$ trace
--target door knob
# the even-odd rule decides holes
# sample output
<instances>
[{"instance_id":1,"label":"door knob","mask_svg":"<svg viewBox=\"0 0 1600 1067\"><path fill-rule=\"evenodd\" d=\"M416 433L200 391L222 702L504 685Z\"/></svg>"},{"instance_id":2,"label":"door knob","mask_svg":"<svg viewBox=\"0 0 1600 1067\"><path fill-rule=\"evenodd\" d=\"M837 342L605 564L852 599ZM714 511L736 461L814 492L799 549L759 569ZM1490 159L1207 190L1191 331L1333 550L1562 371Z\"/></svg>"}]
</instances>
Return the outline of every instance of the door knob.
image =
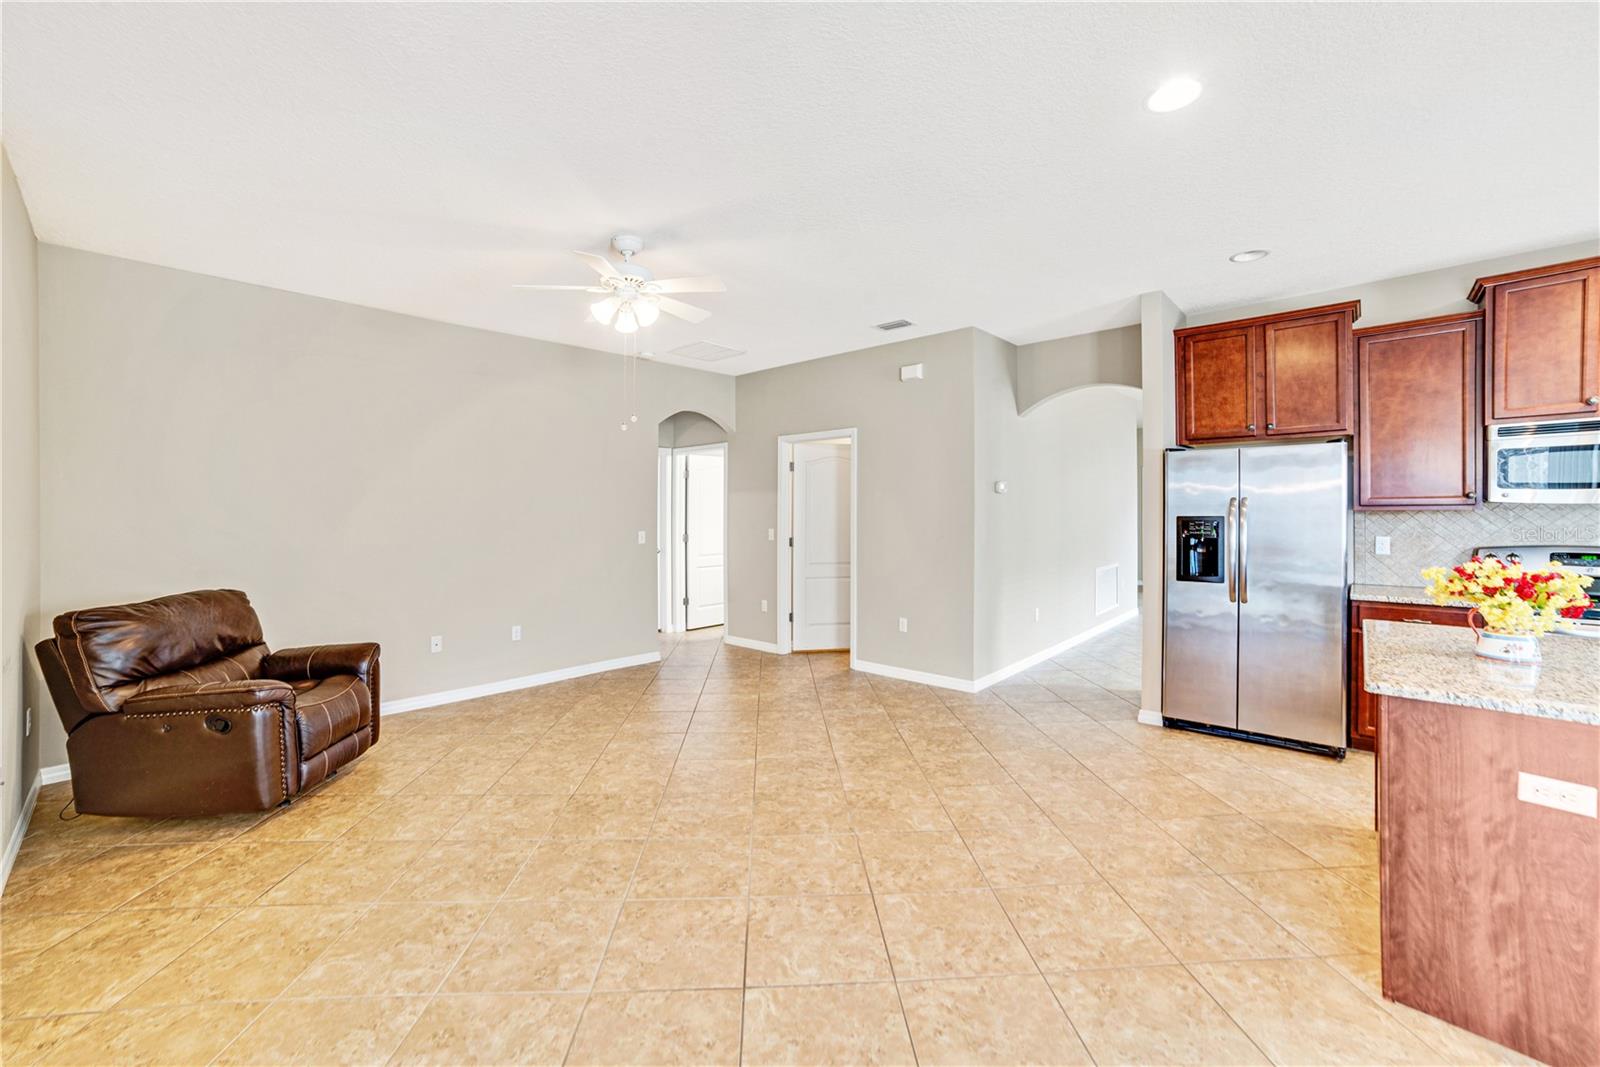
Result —
<instances>
[{"instance_id":1,"label":"door knob","mask_svg":"<svg viewBox=\"0 0 1600 1067\"><path fill-rule=\"evenodd\" d=\"M1253 433L1256 429L1256 425L1253 421L1247 425L1247 429Z\"/></svg>"},{"instance_id":2,"label":"door knob","mask_svg":"<svg viewBox=\"0 0 1600 1067\"><path fill-rule=\"evenodd\" d=\"M1270 421L1267 425L1267 430L1271 430L1275 429L1275 423Z\"/></svg>"}]
</instances>

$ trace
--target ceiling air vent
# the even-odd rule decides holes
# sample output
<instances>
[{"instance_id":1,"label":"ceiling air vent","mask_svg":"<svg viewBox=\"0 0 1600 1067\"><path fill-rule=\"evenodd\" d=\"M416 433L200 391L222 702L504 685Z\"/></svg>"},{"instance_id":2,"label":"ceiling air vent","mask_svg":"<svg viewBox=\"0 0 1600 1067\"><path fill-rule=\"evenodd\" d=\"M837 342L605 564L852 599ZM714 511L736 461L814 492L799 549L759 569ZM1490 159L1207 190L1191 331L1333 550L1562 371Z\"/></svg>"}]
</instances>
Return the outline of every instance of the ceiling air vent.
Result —
<instances>
[{"instance_id":1,"label":"ceiling air vent","mask_svg":"<svg viewBox=\"0 0 1600 1067\"><path fill-rule=\"evenodd\" d=\"M706 341L699 341L680 346L670 350L670 354L684 358L707 362L721 361L743 354L745 350L740 350Z\"/></svg>"},{"instance_id":2,"label":"ceiling air vent","mask_svg":"<svg viewBox=\"0 0 1600 1067\"><path fill-rule=\"evenodd\" d=\"M901 329L914 324L908 320L902 319L898 319L875 324L875 328L882 331L891 331Z\"/></svg>"}]
</instances>

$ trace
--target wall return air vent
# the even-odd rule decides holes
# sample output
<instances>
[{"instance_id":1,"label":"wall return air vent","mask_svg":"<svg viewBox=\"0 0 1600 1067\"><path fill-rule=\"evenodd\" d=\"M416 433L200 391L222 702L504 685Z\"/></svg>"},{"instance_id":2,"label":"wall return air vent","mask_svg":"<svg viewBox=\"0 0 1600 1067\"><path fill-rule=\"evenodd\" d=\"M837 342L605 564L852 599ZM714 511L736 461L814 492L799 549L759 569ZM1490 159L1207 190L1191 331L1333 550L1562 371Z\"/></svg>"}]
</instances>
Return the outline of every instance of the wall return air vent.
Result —
<instances>
[{"instance_id":1,"label":"wall return air vent","mask_svg":"<svg viewBox=\"0 0 1600 1067\"><path fill-rule=\"evenodd\" d=\"M697 341L669 350L670 355L707 362L720 361L744 354L744 350L736 349L707 341Z\"/></svg>"},{"instance_id":2,"label":"wall return air vent","mask_svg":"<svg viewBox=\"0 0 1600 1067\"><path fill-rule=\"evenodd\" d=\"M892 331L908 327L914 325L911 321L903 319L898 319L875 324L874 328L882 331Z\"/></svg>"}]
</instances>

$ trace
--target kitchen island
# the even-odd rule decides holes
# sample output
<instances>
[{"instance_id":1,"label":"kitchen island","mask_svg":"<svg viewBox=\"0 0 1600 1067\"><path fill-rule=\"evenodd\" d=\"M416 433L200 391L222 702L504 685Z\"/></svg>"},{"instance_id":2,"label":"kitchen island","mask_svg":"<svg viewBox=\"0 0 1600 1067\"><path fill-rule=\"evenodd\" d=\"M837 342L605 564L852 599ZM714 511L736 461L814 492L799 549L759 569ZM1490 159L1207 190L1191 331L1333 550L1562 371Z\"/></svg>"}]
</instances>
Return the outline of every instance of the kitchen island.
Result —
<instances>
[{"instance_id":1,"label":"kitchen island","mask_svg":"<svg viewBox=\"0 0 1600 1067\"><path fill-rule=\"evenodd\" d=\"M1534 678L1527 669L1475 658L1470 630L1376 620L1364 624L1364 687L1379 699L1378 819L1384 995L1552 1064L1600 1064L1600 825L1593 805L1600 782L1600 642L1558 634L1542 639L1544 661Z\"/></svg>"}]
</instances>

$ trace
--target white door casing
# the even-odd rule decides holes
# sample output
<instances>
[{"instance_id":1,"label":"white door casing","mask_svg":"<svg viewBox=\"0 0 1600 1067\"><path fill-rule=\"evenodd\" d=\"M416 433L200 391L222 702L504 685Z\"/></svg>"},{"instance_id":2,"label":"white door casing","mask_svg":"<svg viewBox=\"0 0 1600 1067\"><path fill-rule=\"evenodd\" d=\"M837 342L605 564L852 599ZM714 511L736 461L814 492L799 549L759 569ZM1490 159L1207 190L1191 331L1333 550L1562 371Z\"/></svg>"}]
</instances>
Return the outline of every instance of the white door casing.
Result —
<instances>
[{"instance_id":1,"label":"white door casing","mask_svg":"<svg viewBox=\"0 0 1600 1067\"><path fill-rule=\"evenodd\" d=\"M794 444L793 501L791 512L793 535L791 559L793 621L791 644L793 650L845 649L850 647L851 555L851 447L846 444L801 441Z\"/></svg>"},{"instance_id":2,"label":"white door casing","mask_svg":"<svg viewBox=\"0 0 1600 1067\"><path fill-rule=\"evenodd\" d=\"M658 631L671 633L675 628L672 606L673 584L671 571L672 563L671 541L673 524L672 517L673 488L672 475L672 449L658 447L658 469L656 535L658 606Z\"/></svg>"},{"instance_id":3,"label":"white door casing","mask_svg":"<svg viewBox=\"0 0 1600 1067\"><path fill-rule=\"evenodd\" d=\"M684 467L685 530L684 549L686 604L686 629L723 625L725 621L725 446L719 446L686 452Z\"/></svg>"}]
</instances>

